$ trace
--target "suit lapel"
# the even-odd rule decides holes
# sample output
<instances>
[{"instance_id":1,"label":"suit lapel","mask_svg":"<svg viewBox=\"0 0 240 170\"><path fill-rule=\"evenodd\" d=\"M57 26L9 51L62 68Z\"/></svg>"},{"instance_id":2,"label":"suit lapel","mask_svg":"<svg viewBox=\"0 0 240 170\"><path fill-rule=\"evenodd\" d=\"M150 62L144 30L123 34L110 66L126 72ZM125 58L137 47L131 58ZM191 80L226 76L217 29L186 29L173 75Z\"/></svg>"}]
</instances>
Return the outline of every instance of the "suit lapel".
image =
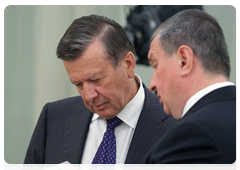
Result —
<instances>
[{"instance_id":1,"label":"suit lapel","mask_svg":"<svg viewBox=\"0 0 240 170\"><path fill-rule=\"evenodd\" d=\"M144 86L145 95L145 99L143 108L136 127L131 143L129 149L125 162L127 164L132 164L141 162L146 154L152 146L162 134L162 132L166 130L167 127L163 126L161 122L166 118L168 117L163 111L163 110L159 102L157 97L153 94ZM161 111L162 109L162 113L161 115Z\"/></svg>"},{"instance_id":2,"label":"suit lapel","mask_svg":"<svg viewBox=\"0 0 240 170\"><path fill-rule=\"evenodd\" d=\"M63 152L64 160L68 161L73 164L79 164L81 161L84 147L89 127L93 114L84 106L83 102L81 102L76 108L76 114L69 119L65 121L64 128Z\"/></svg>"}]
</instances>

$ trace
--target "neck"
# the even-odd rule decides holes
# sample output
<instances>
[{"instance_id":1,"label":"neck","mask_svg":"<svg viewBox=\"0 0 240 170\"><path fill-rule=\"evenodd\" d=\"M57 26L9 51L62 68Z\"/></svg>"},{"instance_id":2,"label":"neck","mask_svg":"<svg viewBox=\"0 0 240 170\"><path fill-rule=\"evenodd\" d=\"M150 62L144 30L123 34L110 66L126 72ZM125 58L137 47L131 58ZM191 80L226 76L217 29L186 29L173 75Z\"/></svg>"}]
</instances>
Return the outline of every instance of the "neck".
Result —
<instances>
[{"instance_id":1,"label":"neck","mask_svg":"<svg viewBox=\"0 0 240 170\"><path fill-rule=\"evenodd\" d=\"M193 89L188 92L190 92L189 94L189 98L195 94L199 91L207 87L217 83L225 82L230 81L225 76L218 74L208 74L204 73L201 75L195 77L199 77L200 78L195 78L192 84L190 85L192 86L187 88L189 89Z\"/></svg>"},{"instance_id":2,"label":"neck","mask_svg":"<svg viewBox=\"0 0 240 170\"><path fill-rule=\"evenodd\" d=\"M130 83L130 85L128 89L129 89L129 94L130 94L128 102L132 100L137 93L140 87L140 80L139 79L135 74L134 78L131 78Z\"/></svg>"}]
</instances>

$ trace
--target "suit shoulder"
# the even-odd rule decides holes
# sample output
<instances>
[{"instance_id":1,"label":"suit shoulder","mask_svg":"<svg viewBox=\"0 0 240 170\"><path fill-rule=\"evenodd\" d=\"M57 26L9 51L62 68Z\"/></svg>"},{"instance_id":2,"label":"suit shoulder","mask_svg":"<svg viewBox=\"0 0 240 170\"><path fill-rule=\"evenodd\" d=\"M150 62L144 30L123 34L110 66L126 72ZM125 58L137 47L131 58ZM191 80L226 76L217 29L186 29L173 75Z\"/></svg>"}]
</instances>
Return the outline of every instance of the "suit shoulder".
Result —
<instances>
[{"instance_id":1,"label":"suit shoulder","mask_svg":"<svg viewBox=\"0 0 240 170\"><path fill-rule=\"evenodd\" d=\"M51 102L47 103L51 105L68 104L75 104L80 102L84 102L83 101L81 96L73 96L75 97L70 97L58 100Z\"/></svg>"},{"instance_id":2,"label":"suit shoulder","mask_svg":"<svg viewBox=\"0 0 240 170\"><path fill-rule=\"evenodd\" d=\"M81 96L77 96L75 97L71 97L59 100L52 102L50 102L46 104L45 105L42 112L48 113L47 114L48 118L53 117L51 118L55 119L55 117L63 117L65 118L70 117L77 114L82 112L83 111L88 111L88 110L84 104Z\"/></svg>"}]
</instances>

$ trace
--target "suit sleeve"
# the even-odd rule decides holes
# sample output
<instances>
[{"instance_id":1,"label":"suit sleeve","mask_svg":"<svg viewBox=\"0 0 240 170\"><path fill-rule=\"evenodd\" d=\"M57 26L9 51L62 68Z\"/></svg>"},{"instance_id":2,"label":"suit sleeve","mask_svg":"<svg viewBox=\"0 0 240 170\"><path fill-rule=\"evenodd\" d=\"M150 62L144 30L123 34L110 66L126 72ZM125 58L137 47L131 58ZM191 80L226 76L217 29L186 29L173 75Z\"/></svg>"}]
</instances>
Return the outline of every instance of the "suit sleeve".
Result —
<instances>
[{"instance_id":1,"label":"suit sleeve","mask_svg":"<svg viewBox=\"0 0 240 170\"><path fill-rule=\"evenodd\" d=\"M202 125L194 123L185 123L183 124L177 125L171 129L168 133L163 136L151 150L147 155L148 155L146 159L146 163L151 164L187 164L206 163L210 163L217 160L220 153L220 148L213 134L206 128Z\"/></svg>"},{"instance_id":2,"label":"suit sleeve","mask_svg":"<svg viewBox=\"0 0 240 170\"><path fill-rule=\"evenodd\" d=\"M44 164L45 156L45 152L46 134L47 116L47 107L48 105L46 104L43 109L39 118L36 126L34 131L28 148L26 154L24 162L24 164Z\"/></svg>"}]
</instances>

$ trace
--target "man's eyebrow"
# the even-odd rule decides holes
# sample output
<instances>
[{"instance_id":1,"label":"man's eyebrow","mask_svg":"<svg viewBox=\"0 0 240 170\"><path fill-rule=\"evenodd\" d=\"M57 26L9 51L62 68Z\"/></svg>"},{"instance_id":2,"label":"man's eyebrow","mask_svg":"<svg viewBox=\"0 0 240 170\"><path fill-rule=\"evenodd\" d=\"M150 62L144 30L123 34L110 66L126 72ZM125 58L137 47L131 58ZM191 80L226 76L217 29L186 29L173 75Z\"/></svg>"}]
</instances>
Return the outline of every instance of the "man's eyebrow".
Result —
<instances>
[{"instance_id":1,"label":"man's eyebrow","mask_svg":"<svg viewBox=\"0 0 240 170\"><path fill-rule=\"evenodd\" d=\"M86 79L84 79L84 81L88 81L95 78L95 77L103 75L103 73L95 73L91 75ZM71 84L78 84L83 82L81 81L76 81L78 80L73 81L75 80L69 80L73 83Z\"/></svg>"},{"instance_id":2,"label":"man's eyebrow","mask_svg":"<svg viewBox=\"0 0 240 170\"><path fill-rule=\"evenodd\" d=\"M100 75L102 75L102 73L95 73L91 75L87 78L89 79L87 80L92 79Z\"/></svg>"},{"instance_id":3,"label":"man's eyebrow","mask_svg":"<svg viewBox=\"0 0 240 170\"><path fill-rule=\"evenodd\" d=\"M83 83L80 81L74 81L70 80L72 83L72 84L76 85L75 84Z\"/></svg>"}]
</instances>

